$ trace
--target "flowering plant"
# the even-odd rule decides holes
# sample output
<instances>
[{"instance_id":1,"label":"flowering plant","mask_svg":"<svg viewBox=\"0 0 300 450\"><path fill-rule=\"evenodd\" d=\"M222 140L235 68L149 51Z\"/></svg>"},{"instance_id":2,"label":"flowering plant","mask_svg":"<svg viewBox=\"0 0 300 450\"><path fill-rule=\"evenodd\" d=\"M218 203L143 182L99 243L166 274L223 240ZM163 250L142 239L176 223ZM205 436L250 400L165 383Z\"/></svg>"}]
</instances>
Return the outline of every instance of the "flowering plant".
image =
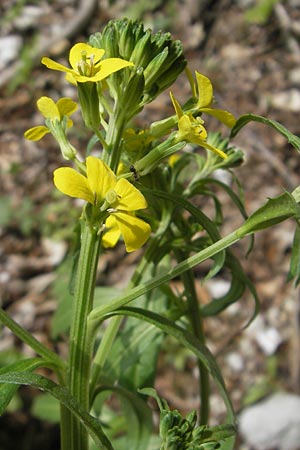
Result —
<instances>
[{"instance_id":1,"label":"flowering plant","mask_svg":"<svg viewBox=\"0 0 300 450\"><path fill-rule=\"evenodd\" d=\"M235 414L220 370L213 355L206 346L203 322L207 316L217 315L239 299L247 287L252 293L257 314L259 305L255 288L242 269L238 260L228 247L241 239L289 218L296 219L296 242L299 242L300 195L298 188L269 200L249 217L241 198L234 185L229 186L213 176L216 170L230 171L243 162L243 153L229 142L250 120L268 124L284 136L299 150L300 140L278 123L249 113L237 119L229 112L212 107L213 89L210 79L196 71L195 78L187 68L181 42L172 39L169 33L153 33L138 22L125 19L110 22L101 32L91 36L88 44L80 43L73 46L69 56L70 68L44 56L42 63L49 69L65 72L67 80L76 86L83 121L93 136L85 152L79 152L68 140L67 133L73 124L70 118L78 106L73 99L62 98L56 102L46 96L38 100L37 105L45 120L45 124L26 130L25 139L38 140L48 133L52 134L60 147L63 158L76 167L59 167L54 172L54 185L62 194L83 200L79 238L80 252L76 265L76 278L69 323L65 324L65 332L69 332L69 352L67 360L45 346L16 323L4 310L0 310L0 320L36 352L36 357L24 360L0 370L1 396L1 411L5 409L20 384L31 385L49 393L60 402L61 450L122 449L140 450L150 448L190 450L219 448L233 450L236 431ZM165 335L171 336L195 355L199 378L200 404L198 414L193 410L184 418L154 391L157 358ZM96 279L99 257L120 243L124 242L127 253L140 250L141 257L127 288L107 298L104 294L95 303ZM189 81L192 94L183 107L170 92L175 114L141 128L135 126L134 118L144 107L170 86L184 70ZM193 268L207 259L212 263L203 280L211 279L225 267L231 275L231 287L226 295L203 305L197 295ZM239 228L221 237L222 205L215 191L216 187L229 195L233 205L245 221ZM226 422L215 427L209 424L210 378L215 382L227 409ZM209 114L227 126L231 136L225 138L219 133L208 133L204 119ZM155 397L160 411L160 425L155 435L147 397ZM199 208L193 199L200 197L212 199L215 206L215 216L211 217ZM299 253L296 244L292 254L290 277L300 281ZM106 400L110 392L122 399L123 411L116 412ZM55 373L56 381L34 372L41 367L47 367ZM182 292L172 290L169 281L180 276ZM118 414L123 416L123 420L115 421Z\"/></svg>"}]
</instances>

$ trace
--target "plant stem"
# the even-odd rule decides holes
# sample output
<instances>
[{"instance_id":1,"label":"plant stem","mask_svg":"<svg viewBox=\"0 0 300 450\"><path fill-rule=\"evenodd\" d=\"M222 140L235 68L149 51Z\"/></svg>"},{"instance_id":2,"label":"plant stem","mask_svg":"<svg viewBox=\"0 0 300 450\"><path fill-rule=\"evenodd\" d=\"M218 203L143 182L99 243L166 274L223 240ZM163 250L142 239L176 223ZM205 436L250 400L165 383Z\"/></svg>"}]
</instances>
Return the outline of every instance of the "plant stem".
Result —
<instances>
[{"instance_id":1,"label":"plant stem","mask_svg":"<svg viewBox=\"0 0 300 450\"><path fill-rule=\"evenodd\" d=\"M154 277L150 280L140 284L123 295L112 300L109 304L95 308L93 310L89 316L89 320L94 321L101 321L106 314L129 303L133 300L147 293L151 290L163 284L180 275L187 270L192 268L215 255L221 251L229 247L240 240L244 236L241 233L239 228L223 238L195 254L189 257L169 270Z\"/></svg>"},{"instance_id":2,"label":"plant stem","mask_svg":"<svg viewBox=\"0 0 300 450\"><path fill-rule=\"evenodd\" d=\"M198 338L201 343L205 345L205 337L203 331L202 319L195 287L194 275L191 269L181 274L181 278L184 285L184 291L187 299L188 307L188 314L194 335ZM208 424L209 414L209 394L210 390L209 381L209 375L207 370L201 361L198 358L199 381L200 403L200 407L199 414L200 412L199 421L200 425L204 425ZM183 260L184 256L179 250L175 252L177 258L181 261Z\"/></svg>"},{"instance_id":3,"label":"plant stem","mask_svg":"<svg viewBox=\"0 0 300 450\"><path fill-rule=\"evenodd\" d=\"M92 340L87 332L87 318L92 309L98 258L101 238L96 229L93 229L86 224L83 224L80 255L79 259L76 284L74 298L74 307L70 335L70 349L69 362L68 385L70 392L87 412L89 411L89 381L92 350ZM67 446L61 450L88 450L88 435L86 430L76 418L72 416L68 425L69 441Z\"/></svg>"}]
</instances>

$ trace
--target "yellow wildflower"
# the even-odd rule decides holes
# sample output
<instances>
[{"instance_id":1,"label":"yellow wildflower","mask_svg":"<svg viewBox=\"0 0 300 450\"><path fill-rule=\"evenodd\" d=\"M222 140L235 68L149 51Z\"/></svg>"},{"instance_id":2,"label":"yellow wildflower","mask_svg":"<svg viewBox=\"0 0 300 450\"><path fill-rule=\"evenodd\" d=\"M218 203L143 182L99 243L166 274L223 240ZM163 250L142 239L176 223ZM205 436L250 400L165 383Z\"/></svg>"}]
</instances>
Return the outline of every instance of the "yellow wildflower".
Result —
<instances>
[{"instance_id":1,"label":"yellow wildflower","mask_svg":"<svg viewBox=\"0 0 300 450\"><path fill-rule=\"evenodd\" d=\"M193 95L197 100L196 106L198 111L204 113L208 114L216 118L230 128L232 128L236 121L234 116L230 112L220 109L210 107L213 101L213 89L211 81L205 76L196 71L195 72L196 80L196 84L190 72L187 69L187 73L192 89Z\"/></svg>"},{"instance_id":2,"label":"yellow wildflower","mask_svg":"<svg viewBox=\"0 0 300 450\"><path fill-rule=\"evenodd\" d=\"M86 160L87 176L81 174L72 168L63 167L59 168L54 171L54 184L61 192L72 197L83 199L88 202L101 211L109 213L109 215L105 222L106 227L108 230L105 234L103 240L103 244L108 247L114 246L122 234L128 252L134 251L142 246L146 241L151 233L151 229L148 223L135 216L135 211L146 208L148 204L141 192L137 189L127 180L123 178L118 179L111 169L101 160L90 155Z\"/></svg>"},{"instance_id":3,"label":"yellow wildflower","mask_svg":"<svg viewBox=\"0 0 300 450\"><path fill-rule=\"evenodd\" d=\"M72 99L68 98L63 98L59 99L56 103L49 97L43 96L37 102L37 106L39 110L45 118L49 120L54 126L56 122L62 122L65 116L67 117L66 126L68 128L72 126L73 124L72 120L68 117L77 110L77 105ZM37 126L29 129L24 133L24 137L29 140L36 141L41 139L46 134L51 132L48 126Z\"/></svg>"},{"instance_id":4,"label":"yellow wildflower","mask_svg":"<svg viewBox=\"0 0 300 450\"><path fill-rule=\"evenodd\" d=\"M224 159L228 157L223 151L214 147L206 142L207 136L207 131L203 125L204 121L199 117L193 117L192 113L184 114L184 113L179 103L170 92L171 99L176 112L177 117L178 121L178 131L176 135L176 140L180 142L180 141L184 141L201 146L215 153Z\"/></svg>"},{"instance_id":5,"label":"yellow wildflower","mask_svg":"<svg viewBox=\"0 0 300 450\"><path fill-rule=\"evenodd\" d=\"M76 43L71 49L69 55L69 62L71 67L66 67L62 64L58 63L47 57L42 57L42 64L51 69L54 70L65 72L67 80L73 83L98 82L103 80L111 74L119 70L129 66L133 66L133 63L119 58L114 58L102 59L105 53L105 50L96 48L84 43Z\"/></svg>"}]
</instances>

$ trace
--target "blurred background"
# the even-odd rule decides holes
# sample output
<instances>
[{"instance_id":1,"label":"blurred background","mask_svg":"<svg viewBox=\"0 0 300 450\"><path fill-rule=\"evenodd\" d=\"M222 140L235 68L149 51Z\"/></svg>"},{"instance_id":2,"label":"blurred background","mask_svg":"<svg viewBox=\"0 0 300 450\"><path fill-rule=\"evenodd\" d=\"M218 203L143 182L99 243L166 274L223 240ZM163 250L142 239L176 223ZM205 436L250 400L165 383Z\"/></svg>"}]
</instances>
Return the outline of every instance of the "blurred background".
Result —
<instances>
[{"instance_id":1,"label":"blurred background","mask_svg":"<svg viewBox=\"0 0 300 450\"><path fill-rule=\"evenodd\" d=\"M52 171L63 162L55 142L49 135L37 143L24 141L24 130L42 123L35 101L44 94L57 100L61 96L77 97L74 88L66 84L63 74L46 69L40 62L41 56L48 56L65 64L69 49L75 42L85 42L91 34L101 30L110 19L125 17L142 20L147 28L171 32L174 38L182 40L190 69L200 71L212 80L217 105L238 115L251 112L277 120L295 134L300 134L300 0L246 0L77 0L2 0L0 7L0 288L2 306L20 323L40 340L63 354L67 352L62 335L62 320L55 312L67 285L63 263L73 239L73 227L80 210L71 210L68 199L63 198L53 189ZM296 404L293 414L300 417L299 395L300 355L298 293L291 283L286 283L294 225L288 222L257 234L253 251L246 260L244 243L233 248L241 256L244 269L256 286L261 302L261 313L249 328L241 330L253 312L253 301L246 296L218 317L206 320L206 331L208 346L217 358L238 414L258 401L272 396L277 391L292 394ZM269 197L277 195L285 189L291 190L299 184L299 155L280 134L260 124L246 126L233 142L245 152L245 163L234 171L244 186L247 210L250 214ZM59 449L59 438L55 412L51 413L51 405L38 400L41 396L31 389L21 388L6 414L0 418L0 450ZM198 406L194 359L170 340L167 354L162 352L156 386L161 396L166 398L172 407L185 413ZM121 287L125 285L139 256L135 253L126 255L122 246L102 257L98 281L100 285ZM16 360L23 351L29 356L32 352L3 327L0 337L0 366ZM259 443L250 440L256 429L242 432L236 447L242 450L294 450L298 448L270 440L268 433ZM143 126L172 113L168 92L146 108L138 119ZM199 282L202 298L208 300L227 291L228 283L220 277L204 285ZM75 147L85 149L89 136L85 136L79 115L75 116L76 129L71 138ZM212 423L217 424L224 416L224 407L217 394L212 395ZM188 97L190 92L186 78L182 75L172 89L179 101ZM228 207L223 234L239 225L240 219L231 213L228 199L224 196L224 211ZM216 130L220 126L213 119L206 121L208 130ZM287 417L290 404L282 403L284 410Z\"/></svg>"}]
</instances>

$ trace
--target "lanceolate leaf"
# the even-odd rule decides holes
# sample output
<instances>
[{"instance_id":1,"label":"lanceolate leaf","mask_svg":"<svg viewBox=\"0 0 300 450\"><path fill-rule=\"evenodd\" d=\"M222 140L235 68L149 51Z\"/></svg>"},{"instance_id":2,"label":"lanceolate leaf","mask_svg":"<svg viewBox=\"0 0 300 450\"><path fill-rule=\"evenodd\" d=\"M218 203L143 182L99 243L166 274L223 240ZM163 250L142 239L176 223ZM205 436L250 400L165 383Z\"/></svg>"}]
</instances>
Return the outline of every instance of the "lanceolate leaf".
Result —
<instances>
[{"instance_id":1,"label":"lanceolate leaf","mask_svg":"<svg viewBox=\"0 0 300 450\"><path fill-rule=\"evenodd\" d=\"M49 361L48 363L44 360L40 358L29 358L31 359L22 360L12 364L5 366L0 369L0 375L9 373L10 372L17 372L32 371L40 367L49 367ZM19 385L15 384L0 384L0 415L2 415L5 411L14 394L15 394L19 387Z\"/></svg>"},{"instance_id":2,"label":"lanceolate leaf","mask_svg":"<svg viewBox=\"0 0 300 450\"><path fill-rule=\"evenodd\" d=\"M212 221L199 209L186 200L181 196L162 191L156 190L144 190L142 191L151 195L171 201L173 205L174 204L180 206L190 212L193 216L198 222L206 231L214 243L220 239L219 231L213 221ZM209 278L215 275L222 267L224 263L225 257L225 251L221 251L216 255L214 257L214 265L211 270L207 277Z\"/></svg>"},{"instance_id":3,"label":"lanceolate leaf","mask_svg":"<svg viewBox=\"0 0 300 450\"><path fill-rule=\"evenodd\" d=\"M238 233L240 237L243 237L254 232L270 227L283 221L289 218L300 218L300 207L297 203L292 195L288 192L284 192L284 193L274 198L270 199L260 208L253 213L239 229Z\"/></svg>"},{"instance_id":4,"label":"lanceolate leaf","mask_svg":"<svg viewBox=\"0 0 300 450\"><path fill-rule=\"evenodd\" d=\"M202 308L201 312L203 316L209 316L218 314L232 304L240 299L242 295L246 288L248 288L252 295L254 302L254 311L252 317L248 320L247 327L256 316L259 311L260 306L258 296L255 287L251 281L244 272L239 261L229 250L226 257L226 266L229 267L232 273L232 281L231 286L228 292L223 296L219 298L213 300Z\"/></svg>"},{"instance_id":5,"label":"lanceolate leaf","mask_svg":"<svg viewBox=\"0 0 300 450\"><path fill-rule=\"evenodd\" d=\"M299 284L300 280L300 228L299 224L296 224L296 226L292 247L292 252L291 256L289 272L288 274L287 281L295 280L295 284L296 286Z\"/></svg>"},{"instance_id":6,"label":"lanceolate leaf","mask_svg":"<svg viewBox=\"0 0 300 450\"><path fill-rule=\"evenodd\" d=\"M102 392L111 391L119 395L123 405L126 424L126 449L134 450L147 449L152 430L152 414L150 409L145 400L135 393L120 386L103 384L96 393L96 395ZM120 429L119 434L123 435L124 429Z\"/></svg>"},{"instance_id":7,"label":"lanceolate leaf","mask_svg":"<svg viewBox=\"0 0 300 450\"><path fill-rule=\"evenodd\" d=\"M246 114L239 117L231 131L231 137L236 136L241 129L248 123L252 121L262 123L272 127L287 139L290 144L300 152L300 138L295 135L278 122L276 120L268 119L258 115L250 114Z\"/></svg>"},{"instance_id":8,"label":"lanceolate leaf","mask_svg":"<svg viewBox=\"0 0 300 450\"><path fill-rule=\"evenodd\" d=\"M110 442L103 432L99 421L82 408L75 398L71 396L67 389L60 386L43 376L26 371L27 372L11 372L0 375L0 383L7 383L21 385L28 385L49 393L78 418L87 429L99 449L104 450L113 450L112 444Z\"/></svg>"},{"instance_id":9,"label":"lanceolate leaf","mask_svg":"<svg viewBox=\"0 0 300 450\"><path fill-rule=\"evenodd\" d=\"M175 324L166 318L156 313L139 308L133 307L123 307L105 316L108 317L115 315L128 315L148 322L159 328L166 333L176 338L183 345L194 353L201 361L211 375L219 389L227 408L230 422L234 423L234 413L229 396L228 396L222 376L218 366L213 356L207 348L191 333Z\"/></svg>"}]
</instances>

